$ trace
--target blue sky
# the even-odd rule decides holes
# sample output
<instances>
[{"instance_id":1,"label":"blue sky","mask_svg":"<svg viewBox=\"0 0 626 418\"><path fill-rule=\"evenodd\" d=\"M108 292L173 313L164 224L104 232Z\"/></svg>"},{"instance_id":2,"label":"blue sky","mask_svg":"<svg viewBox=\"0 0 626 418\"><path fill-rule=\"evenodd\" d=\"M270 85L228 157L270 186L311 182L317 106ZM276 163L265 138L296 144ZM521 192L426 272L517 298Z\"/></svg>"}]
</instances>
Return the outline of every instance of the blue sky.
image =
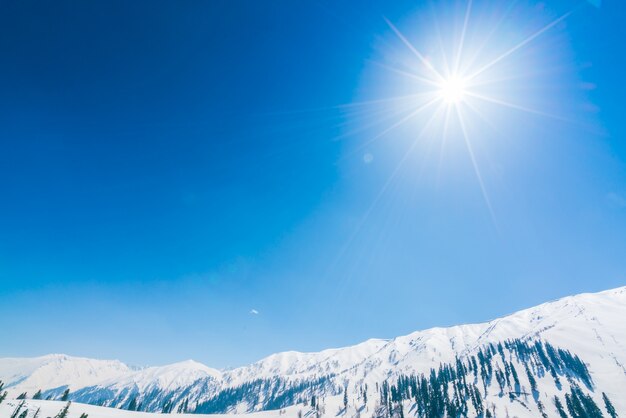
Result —
<instances>
[{"instance_id":1,"label":"blue sky","mask_svg":"<svg viewBox=\"0 0 626 418\"><path fill-rule=\"evenodd\" d=\"M626 60L619 47L626 39L626 6L609 0L600 7L574 1L518 2L516 8L494 8L494 2L475 1L473 18L489 23L507 14L506 30L497 37L502 43L528 35L570 10L572 14L502 62L502 74L523 74L506 85L505 93L559 119L497 106L480 108L486 120L467 120L484 191L457 130L452 130L444 152L433 154L421 144L408 153L421 119L377 137L398 113L384 103L356 105L416 88L386 68L409 54L388 25L385 17L418 46L432 49L434 20L445 29L463 15L465 2L364 2L343 0L310 2L275 1L171 2L4 2L0 14L0 301L1 356L32 356L54 352L122 360L135 364L160 364L190 358L218 367L241 365L282 349L308 351L352 344L373 337L389 338L423 328L486 320L561 296L626 285L626 130L623 124ZM440 136L432 134L429 143L439 147Z\"/></svg>"}]
</instances>

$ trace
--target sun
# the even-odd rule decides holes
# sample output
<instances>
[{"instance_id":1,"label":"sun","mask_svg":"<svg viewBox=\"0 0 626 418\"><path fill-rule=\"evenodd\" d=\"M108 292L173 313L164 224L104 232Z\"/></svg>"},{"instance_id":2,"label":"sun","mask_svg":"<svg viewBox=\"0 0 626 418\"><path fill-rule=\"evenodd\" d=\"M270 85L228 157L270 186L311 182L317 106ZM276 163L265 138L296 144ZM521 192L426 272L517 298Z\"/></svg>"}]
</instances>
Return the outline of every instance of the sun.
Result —
<instances>
[{"instance_id":1,"label":"sun","mask_svg":"<svg viewBox=\"0 0 626 418\"><path fill-rule=\"evenodd\" d=\"M394 47L390 49L390 59L376 64L402 77L401 95L362 103L366 105L384 103L383 121L393 121L367 142L370 143L388 134L395 129L408 124L417 128L404 155L390 176L386 184L397 174L419 142L427 144L430 149L439 144L441 162L443 151L453 142L465 146L487 207L495 223L495 216L481 172L474 148L476 130L484 123L494 127L490 111L504 108L544 117L555 117L550 114L525 104L528 98L521 83L538 71L532 58L541 48L528 48L531 44L564 21L574 11L569 11L539 27L533 32L526 34L508 28L504 30L504 23L512 19L511 7L501 15L483 15L481 9L473 10L474 0L458 0L459 5L465 3L464 13L450 15L449 19L439 23L436 16L433 30L426 31L423 47L418 48L390 21L385 18L386 23L404 47L399 54ZM397 121L388 116L397 110ZM413 94L404 94L408 90Z\"/></svg>"},{"instance_id":2,"label":"sun","mask_svg":"<svg viewBox=\"0 0 626 418\"><path fill-rule=\"evenodd\" d=\"M461 103L467 95L467 82L461 77L454 75L443 80L439 85L438 95L444 102L450 105L453 105Z\"/></svg>"}]
</instances>

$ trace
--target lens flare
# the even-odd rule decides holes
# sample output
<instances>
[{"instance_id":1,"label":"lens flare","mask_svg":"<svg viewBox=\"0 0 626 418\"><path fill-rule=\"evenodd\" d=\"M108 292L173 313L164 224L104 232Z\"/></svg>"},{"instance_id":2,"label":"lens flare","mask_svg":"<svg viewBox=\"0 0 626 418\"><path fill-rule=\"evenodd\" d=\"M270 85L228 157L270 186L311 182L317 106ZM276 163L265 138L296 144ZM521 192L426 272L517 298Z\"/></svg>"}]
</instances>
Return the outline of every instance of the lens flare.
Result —
<instances>
[{"instance_id":1,"label":"lens flare","mask_svg":"<svg viewBox=\"0 0 626 418\"><path fill-rule=\"evenodd\" d=\"M448 104L453 105L462 102L466 95L467 86L465 81L461 77L455 76L450 76L440 83L438 94L443 101Z\"/></svg>"},{"instance_id":2,"label":"lens flare","mask_svg":"<svg viewBox=\"0 0 626 418\"><path fill-rule=\"evenodd\" d=\"M391 174L387 184L400 172L400 166L409 161L408 154L421 150L424 156L439 148L439 165L446 147L454 146L465 148L486 207L496 225L495 215L481 171L477 151L486 149L480 125L485 124L497 131L496 124L502 126L507 111L564 120L539 108L530 91L538 86L531 77L545 72L543 48L537 46L540 39L546 40L549 31L559 28L572 11L549 19L537 18L532 22L544 22L531 29L528 23L516 25L520 14L514 1L506 2L507 6L497 10L485 9L475 10L472 0L453 2L456 7L446 7L442 14L445 18L435 15L430 19L425 18L408 27L422 35L404 33L389 20L385 19L395 39L386 42L384 59L372 62L379 67L400 76L398 84L388 83L399 92L382 100L350 104L355 107L372 105L380 106L379 119L363 112L368 121L367 130L373 123L381 127L364 145L368 145L396 131L403 131L411 141L395 169ZM419 140L426 147L419 149L416 145ZM528 12L537 14L537 8Z\"/></svg>"}]
</instances>

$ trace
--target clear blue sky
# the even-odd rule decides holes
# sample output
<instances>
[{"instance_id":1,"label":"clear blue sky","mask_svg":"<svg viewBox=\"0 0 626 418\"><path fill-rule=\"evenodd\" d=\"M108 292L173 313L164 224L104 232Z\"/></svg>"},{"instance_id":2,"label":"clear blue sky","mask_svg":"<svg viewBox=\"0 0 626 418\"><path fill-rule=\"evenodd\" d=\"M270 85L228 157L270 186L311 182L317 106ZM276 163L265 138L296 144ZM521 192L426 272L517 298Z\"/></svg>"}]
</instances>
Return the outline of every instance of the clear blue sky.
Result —
<instances>
[{"instance_id":1,"label":"clear blue sky","mask_svg":"<svg viewBox=\"0 0 626 418\"><path fill-rule=\"evenodd\" d=\"M484 129L472 120L475 156L493 212L488 209L466 148L453 137L440 155L419 147L403 161L415 125L403 126L375 140L393 109L384 105L340 106L404 91L402 77L379 66L407 52L384 18L423 46L434 9L443 28L464 3L399 1L179 1L1 2L0 16L0 356L31 356L55 352L121 360L135 364L160 364L190 358L218 367L241 365L280 350L308 351L352 344L373 337L387 338L434 326L483 321L568 294L626 285L626 86L625 79L626 6L619 1L605 1L601 7L574 1L518 2L498 40L528 34L573 8L571 16L503 61L504 73L519 71L527 77L507 84L511 95L568 121L507 109L486 110ZM476 17L488 12L493 4L475 1Z\"/></svg>"}]
</instances>

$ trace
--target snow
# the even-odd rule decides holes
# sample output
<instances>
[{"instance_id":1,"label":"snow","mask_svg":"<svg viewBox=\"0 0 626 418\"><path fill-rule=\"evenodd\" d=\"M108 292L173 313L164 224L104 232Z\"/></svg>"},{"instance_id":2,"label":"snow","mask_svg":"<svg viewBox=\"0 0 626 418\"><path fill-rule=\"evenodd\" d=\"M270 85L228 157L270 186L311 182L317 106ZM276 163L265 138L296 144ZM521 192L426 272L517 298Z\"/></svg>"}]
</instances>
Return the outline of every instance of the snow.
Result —
<instances>
[{"instance_id":1,"label":"snow","mask_svg":"<svg viewBox=\"0 0 626 418\"><path fill-rule=\"evenodd\" d=\"M593 294L584 294L563 298L484 323L427 329L389 340L373 339L354 346L309 353L291 351L274 354L250 365L230 370L220 371L190 360L172 365L134 370L118 361L84 359L60 355L52 355L29 359L0 359L0 379L8 384L10 397L22 392L34 393L37 389L50 389L68 385L72 391L89 386L113 387L119 390L132 387L144 392L153 388L172 390L188 387L199 379L209 379L218 387L236 386L248 381L278 376L293 380L318 377L333 374L335 383L350 381L350 393L355 394L355 388L364 383L371 386L400 373L425 373L442 362L453 362L456 356L472 355L482 345L516 338L531 339L539 338L578 355L587 363L596 386L600 389L594 397L601 406L601 391L607 392L620 415L626 415L626 397L621 396L620 389L626 385L626 287ZM90 418L109 417L151 417L152 414L117 411L109 413L101 411L98 407L75 404L74 409L88 408ZM510 403L505 399L489 399L502 412L505 407L510 416L533 416L519 403ZM328 411L335 415L341 404L341 397L329 397L325 399ZM541 398L549 400L556 393L552 387L542 386L540 378ZM60 408L60 403L48 402L40 405L54 410L50 416L54 416ZM288 415L294 416L303 406L288 408ZM550 402L544 402L551 417L555 412ZM255 416L266 418L278 413L265 412ZM357 405L348 409L348 415L356 415ZM247 405L238 405L237 411L244 411ZM0 412L7 408L6 403L0 406Z\"/></svg>"},{"instance_id":2,"label":"snow","mask_svg":"<svg viewBox=\"0 0 626 418\"><path fill-rule=\"evenodd\" d=\"M131 373L121 378L113 379L99 383L103 386L111 385L117 387L126 387L134 384L141 391L143 391L155 388L171 390L190 385L199 379L206 378L221 379L222 374L219 370L208 367L201 363L192 360L189 360L164 366L150 367Z\"/></svg>"},{"instance_id":3,"label":"snow","mask_svg":"<svg viewBox=\"0 0 626 418\"><path fill-rule=\"evenodd\" d=\"M157 413L136 412L76 403L72 403L68 411L68 418L79 418L82 413L88 414L89 418L163 418L165 414ZM56 401L32 400L27 400L22 410L28 409L28 418L32 418L39 407L40 409L38 418L43 418L54 417L66 404L66 402ZM228 416L234 418L271 418L296 417L298 411L304 409L301 407L291 407L285 409L284 413L280 411L266 411L249 414L233 414ZM9 417L18 405L20 401L12 400L0 404L0 418ZM211 418L220 417L220 415L192 414L175 414L179 418Z\"/></svg>"},{"instance_id":4,"label":"snow","mask_svg":"<svg viewBox=\"0 0 626 418\"><path fill-rule=\"evenodd\" d=\"M359 364L374 355L386 345L389 341L380 339L373 339L351 347L324 350L316 353L305 353L294 351L284 352L271 355L249 366L241 367L225 373L226 380L231 384L239 384L245 381L260 377L266 378L278 375L282 376L305 377L343 372Z\"/></svg>"},{"instance_id":5,"label":"snow","mask_svg":"<svg viewBox=\"0 0 626 418\"><path fill-rule=\"evenodd\" d=\"M34 358L0 358L0 380L3 380L10 394L26 392L32 395L39 389L48 389L67 386L72 390L96 384L106 380L122 378L132 371L130 367L117 360L99 360L69 356L61 354L53 354Z\"/></svg>"}]
</instances>

